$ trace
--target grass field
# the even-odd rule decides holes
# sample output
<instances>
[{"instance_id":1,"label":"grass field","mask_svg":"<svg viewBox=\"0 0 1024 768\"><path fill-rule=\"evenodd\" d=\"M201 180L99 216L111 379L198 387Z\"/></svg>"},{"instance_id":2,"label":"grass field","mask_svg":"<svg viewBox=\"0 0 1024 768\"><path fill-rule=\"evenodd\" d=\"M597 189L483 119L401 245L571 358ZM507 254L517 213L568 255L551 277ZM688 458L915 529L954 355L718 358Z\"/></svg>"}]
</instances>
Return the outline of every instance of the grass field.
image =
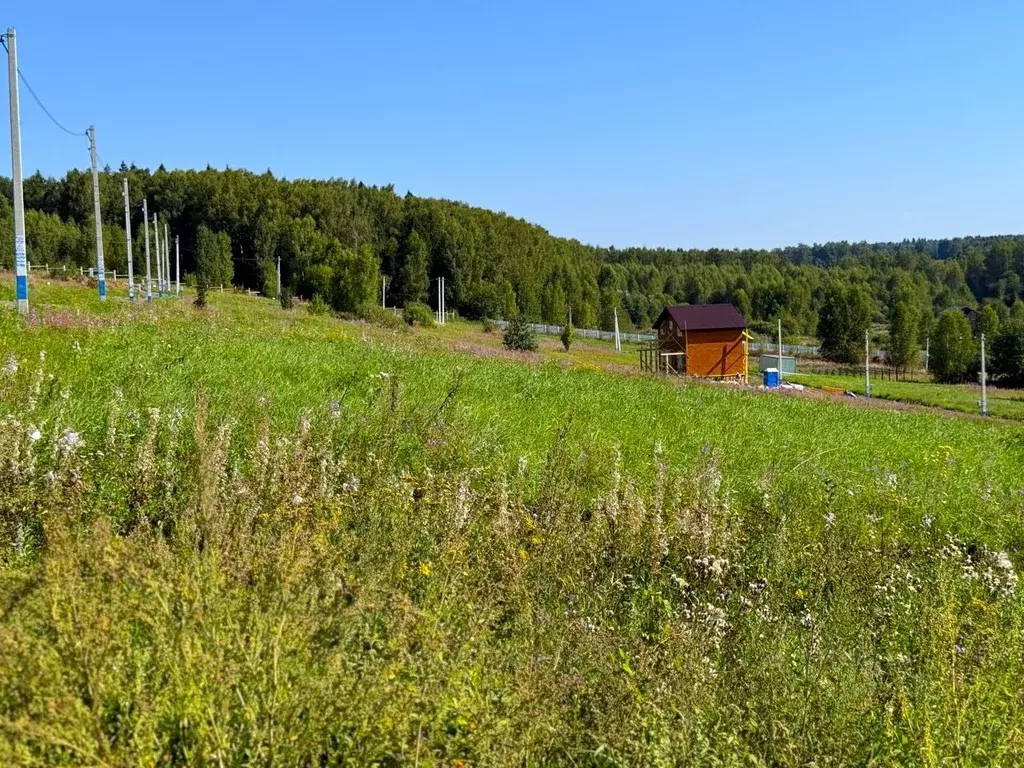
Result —
<instances>
[{"instance_id":1,"label":"grass field","mask_svg":"<svg viewBox=\"0 0 1024 768\"><path fill-rule=\"evenodd\" d=\"M598 343L522 356L503 351L497 338L465 326L395 331L313 315L230 293L214 294L206 312L174 300L132 307L71 285L32 285L39 316L27 325L9 310L0 316L0 765L399 765L403 764L768 765L1015 765L1024 757L1024 607L1016 584L1024 543L1024 430L1015 426L668 382L619 371L621 357Z\"/></svg>"},{"instance_id":2,"label":"grass field","mask_svg":"<svg viewBox=\"0 0 1024 768\"><path fill-rule=\"evenodd\" d=\"M960 412L976 414L980 413L980 387L975 385L948 385L925 382L879 380L871 381L871 397L894 401L911 403ZM989 414L994 417L1015 420L1024 420L1024 391L988 387L987 397ZM864 377L809 374L787 375L790 381L814 387L837 387L863 396L865 392Z\"/></svg>"}]
</instances>

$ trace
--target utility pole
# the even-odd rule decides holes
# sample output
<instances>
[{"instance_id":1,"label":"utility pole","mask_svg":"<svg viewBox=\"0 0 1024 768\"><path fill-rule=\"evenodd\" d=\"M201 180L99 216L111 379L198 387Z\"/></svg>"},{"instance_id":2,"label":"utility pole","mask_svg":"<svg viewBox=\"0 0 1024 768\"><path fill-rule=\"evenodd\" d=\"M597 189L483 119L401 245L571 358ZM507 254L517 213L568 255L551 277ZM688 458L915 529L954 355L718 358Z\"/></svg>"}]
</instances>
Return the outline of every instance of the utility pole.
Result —
<instances>
[{"instance_id":1,"label":"utility pole","mask_svg":"<svg viewBox=\"0 0 1024 768\"><path fill-rule=\"evenodd\" d=\"M151 265L150 252L149 224L148 209L148 201L144 197L143 204L143 217L145 241L146 265L146 298L147 302L152 302L153 298L152 293Z\"/></svg>"},{"instance_id":2,"label":"utility pole","mask_svg":"<svg viewBox=\"0 0 1024 768\"><path fill-rule=\"evenodd\" d=\"M171 289L171 274L169 262L169 227L165 218L164 229L164 237L163 241L164 251L164 263L166 293L169 298L172 294Z\"/></svg>"},{"instance_id":3,"label":"utility pole","mask_svg":"<svg viewBox=\"0 0 1024 768\"><path fill-rule=\"evenodd\" d=\"M123 190L127 255L129 291L129 300L134 302L135 296L135 291L133 269L132 238L131 231L131 222L129 196L129 185L127 177L123 179Z\"/></svg>"},{"instance_id":4,"label":"utility pole","mask_svg":"<svg viewBox=\"0 0 1024 768\"><path fill-rule=\"evenodd\" d=\"M95 126L89 126L88 133L90 148L90 153L92 180L92 186L94 202L94 214L96 249L96 265L99 297L101 301L106 299L105 269L103 247L101 210L99 188L95 134Z\"/></svg>"},{"instance_id":5,"label":"utility pole","mask_svg":"<svg viewBox=\"0 0 1024 768\"><path fill-rule=\"evenodd\" d=\"M179 238L176 234L175 240L176 262L176 281L175 296L180 299L180 249Z\"/></svg>"},{"instance_id":6,"label":"utility pole","mask_svg":"<svg viewBox=\"0 0 1024 768\"><path fill-rule=\"evenodd\" d=\"M621 344L620 339L619 326L617 316L617 308L613 310L614 312L614 343L616 352L621 352Z\"/></svg>"},{"instance_id":7,"label":"utility pole","mask_svg":"<svg viewBox=\"0 0 1024 768\"><path fill-rule=\"evenodd\" d=\"M447 315L446 308L446 284L445 277L441 277L441 296L442 318L442 325L445 324Z\"/></svg>"},{"instance_id":8,"label":"utility pole","mask_svg":"<svg viewBox=\"0 0 1024 768\"><path fill-rule=\"evenodd\" d=\"M276 289L277 297L280 302L281 299L282 291L281 268L280 260L280 256L281 255L277 254L276 261Z\"/></svg>"},{"instance_id":9,"label":"utility pole","mask_svg":"<svg viewBox=\"0 0 1024 768\"><path fill-rule=\"evenodd\" d=\"M780 385L783 380L783 372L782 355L783 353L782 338L781 317L778 320L778 361L777 359Z\"/></svg>"},{"instance_id":10,"label":"utility pole","mask_svg":"<svg viewBox=\"0 0 1024 768\"><path fill-rule=\"evenodd\" d=\"M868 399L871 395L870 386L870 362L869 339L870 330L865 330L865 394Z\"/></svg>"},{"instance_id":11,"label":"utility pole","mask_svg":"<svg viewBox=\"0 0 1024 768\"><path fill-rule=\"evenodd\" d=\"M441 323L441 280L439 276L436 280L437 284L438 299L437 306L437 313L436 311L438 325Z\"/></svg>"},{"instance_id":12,"label":"utility pole","mask_svg":"<svg viewBox=\"0 0 1024 768\"><path fill-rule=\"evenodd\" d=\"M20 111L18 85L18 73L15 28L7 28L6 39L8 54L10 111L12 158L12 169L14 216L14 247L16 278L16 294L18 310L23 315L28 313L28 269L26 247L25 222L20 131Z\"/></svg>"},{"instance_id":13,"label":"utility pole","mask_svg":"<svg viewBox=\"0 0 1024 768\"><path fill-rule=\"evenodd\" d=\"M981 369L980 373L981 385L981 415L987 418L987 405L986 376L985 336L983 332L980 337L981 349Z\"/></svg>"},{"instance_id":14,"label":"utility pole","mask_svg":"<svg viewBox=\"0 0 1024 768\"><path fill-rule=\"evenodd\" d=\"M386 275L382 275L381 287L382 291L382 309L386 309Z\"/></svg>"},{"instance_id":15,"label":"utility pole","mask_svg":"<svg viewBox=\"0 0 1024 768\"><path fill-rule=\"evenodd\" d=\"M925 364L925 372L928 373L929 369L930 343L930 336L926 336Z\"/></svg>"},{"instance_id":16,"label":"utility pole","mask_svg":"<svg viewBox=\"0 0 1024 768\"><path fill-rule=\"evenodd\" d=\"M152 217L152 223L154 234L155 260L157 279L157 294L158 298L163 298L162 268L161 259L162 261L158 220L158 216L155 212Z\"/></svg>"}]
</instances>

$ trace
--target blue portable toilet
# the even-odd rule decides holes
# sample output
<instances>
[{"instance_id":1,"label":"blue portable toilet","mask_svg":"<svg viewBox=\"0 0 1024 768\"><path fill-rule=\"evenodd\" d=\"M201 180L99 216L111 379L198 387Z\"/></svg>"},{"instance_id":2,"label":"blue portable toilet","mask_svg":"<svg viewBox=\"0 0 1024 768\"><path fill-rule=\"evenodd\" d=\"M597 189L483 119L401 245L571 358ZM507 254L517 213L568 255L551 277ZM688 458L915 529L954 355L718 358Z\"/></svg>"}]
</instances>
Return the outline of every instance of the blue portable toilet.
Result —
<instances>
[{"instance_id":1,"label":"blue portable toilet","mask_svg":"<svg viewBox=\"0 0 1024 768\"><path fill-rule=\"evenodd\" d=\"M763 385L767 388L778 388L780 385L780 376L778 368L768 368L763 371Z\"/></svg>"}]
</instances>

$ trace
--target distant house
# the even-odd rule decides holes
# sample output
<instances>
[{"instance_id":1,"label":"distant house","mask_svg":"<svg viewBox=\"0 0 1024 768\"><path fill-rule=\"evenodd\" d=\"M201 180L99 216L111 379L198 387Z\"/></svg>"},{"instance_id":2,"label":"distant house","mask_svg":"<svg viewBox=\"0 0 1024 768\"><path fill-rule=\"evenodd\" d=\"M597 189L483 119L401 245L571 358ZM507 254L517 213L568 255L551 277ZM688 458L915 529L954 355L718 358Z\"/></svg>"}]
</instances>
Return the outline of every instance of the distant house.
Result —
<instances>
[{"instance_id":1,"label":"distant house","mask_svg":"<svg viewBox=\"0 0 1024 768\"><path fill-rule=\"evenodd\" d=\"M728 304L672 306L665 309L654 324L658 338L640 353L642 370L700 378L734 378L746 382L748 363L747 333L745 320L733 306Z\"/></svg>"}]
</instances>

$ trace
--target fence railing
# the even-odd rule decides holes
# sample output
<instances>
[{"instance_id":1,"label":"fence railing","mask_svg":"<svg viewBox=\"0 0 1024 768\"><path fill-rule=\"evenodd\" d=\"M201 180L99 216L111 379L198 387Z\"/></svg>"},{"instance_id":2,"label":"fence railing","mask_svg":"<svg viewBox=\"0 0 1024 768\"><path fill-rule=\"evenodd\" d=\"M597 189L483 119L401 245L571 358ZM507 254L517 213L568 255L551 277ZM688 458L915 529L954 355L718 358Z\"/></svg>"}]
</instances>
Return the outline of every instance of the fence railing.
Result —
<instances>
[{"instance_id":1,"label":"fence railing","mask_svg":"<svg viewBox=\"0 0 1024 768\"><path fill-rule=\"evenodd\" d=\"M604 341L614 341L616 334L612 331L593 329L576 328L575 333L578 338L603 340ZM656 339L656 334L648 332L620 331L619 337L622 342L639 343L652 341ZM560 325L528 323L528 327L535 333L546 335L560 335L564 327ZM504 328L509 324L507 320L499 320L495 322L499 327Z\"/></svg>"}]
</instances>

